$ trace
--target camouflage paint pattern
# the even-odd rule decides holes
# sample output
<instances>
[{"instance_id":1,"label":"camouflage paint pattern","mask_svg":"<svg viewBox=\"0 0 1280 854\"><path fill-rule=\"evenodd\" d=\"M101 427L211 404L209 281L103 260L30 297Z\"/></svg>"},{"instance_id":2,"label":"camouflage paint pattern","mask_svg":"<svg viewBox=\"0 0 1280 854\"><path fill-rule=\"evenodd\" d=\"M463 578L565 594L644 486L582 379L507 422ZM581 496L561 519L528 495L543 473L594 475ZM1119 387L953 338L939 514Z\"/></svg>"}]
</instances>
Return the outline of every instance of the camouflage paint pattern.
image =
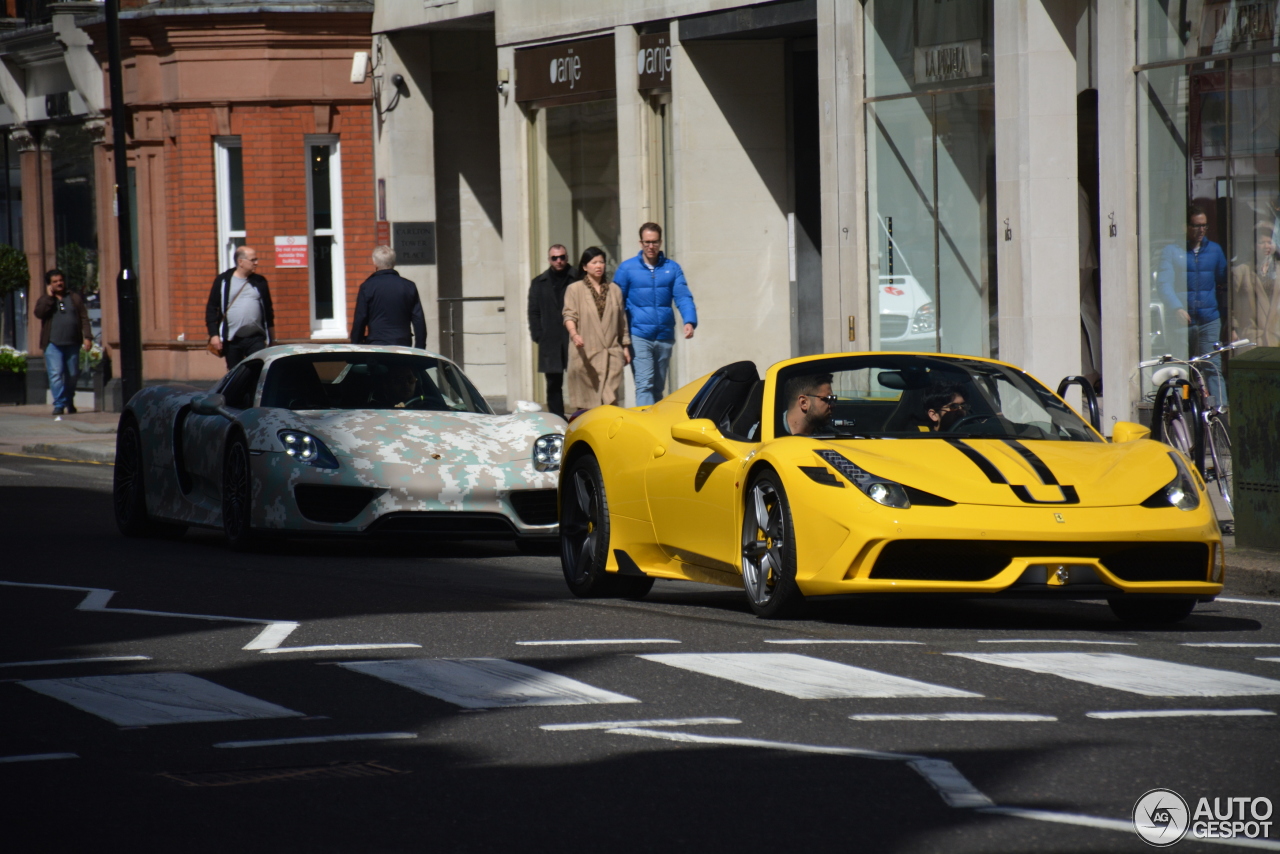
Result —
<instances>
[{"instance_id":1,"label":"camouflage paint pattern","mask_svg":"<svg viewBox=\"0 0 1280 854\"><path fill-rule=\"evenodd\" d=\"M521 536L556 536L557 525L524 525L508 501L512 491L557 488L559 471L537 471L531 455L538 436L565 433L566 422L554 414L538 412L502 415L462 412L387 410L383 409L298 411L276 408L231 409L234 419L192 413L190 403L208 393L174 385L142 389L128 404L124 417L136 419L141 436L148 512L155 517L205 526L221 527L221 475L227 447L236 436L243 436L249 448L253 477L252 525L260 529L305 532L361 532L387 513L413 512L434 513L461 512L496 513L505 516ZM350 523L320 523L305 519L297 507L293 489L300 483L383 489ZM442 356L408 348L343 345L288 345L269 348L253 355L265 362L254 399L257 403L273 363L287 356L324 353L378 352L432 357L447 362ZM338 460L338 469L324 469L290 458L278 433L284 430L303 431L320 440Z\"/></svg>"}]
</instances>

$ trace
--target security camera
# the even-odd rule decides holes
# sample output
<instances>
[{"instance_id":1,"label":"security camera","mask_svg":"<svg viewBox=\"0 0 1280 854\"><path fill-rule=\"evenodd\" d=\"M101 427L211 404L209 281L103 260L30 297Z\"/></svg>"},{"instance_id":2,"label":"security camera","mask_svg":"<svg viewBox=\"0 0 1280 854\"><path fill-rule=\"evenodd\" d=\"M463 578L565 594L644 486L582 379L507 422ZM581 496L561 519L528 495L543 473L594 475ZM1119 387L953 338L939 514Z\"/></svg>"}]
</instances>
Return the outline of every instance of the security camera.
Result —
<instances>
[{"instance_id":1,"label":"security camera","mask_svg":"<svg viewBox=\"0 0 1280 854\"><path fill-rule=\"evenodd\" d=\"M362 84L366 79L368 74L370 55L368 52L354 52L350 78L350 82L354 84Z\"/></svg>"},{"instance_id":2,"label":"security camera","mask_svg":"<svg viewBox=\"0 0 1280 854\"><path fill-rule=\"evenodd\" d=\"M399 91L403 91L405 85L405 81L403 75L396 73L391 76L391 81L394 88Z\"/></svg>"}]
</instances>

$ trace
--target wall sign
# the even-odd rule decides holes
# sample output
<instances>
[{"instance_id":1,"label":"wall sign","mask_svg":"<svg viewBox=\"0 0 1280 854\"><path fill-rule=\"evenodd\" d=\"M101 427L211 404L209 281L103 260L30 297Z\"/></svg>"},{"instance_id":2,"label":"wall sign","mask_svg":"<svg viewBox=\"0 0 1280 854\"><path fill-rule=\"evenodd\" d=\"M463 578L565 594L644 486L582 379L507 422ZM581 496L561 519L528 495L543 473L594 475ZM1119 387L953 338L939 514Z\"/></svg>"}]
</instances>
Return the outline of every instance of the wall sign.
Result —
<instances>
[{"instance_id":1,"label":"wall sign","mask_svg":"<svg viewBox=\"0 0 1280 854\"><path fill-rule=\"evenodd\" d=\"M397 222L392 224L393 240L393 248L396 254L396 265L432 265L436 263L435 222Z\"/></svg>"},{"instance_id":2,"label":"wall sign","mask_svg":"<svg viewBox=\"0 0 1280 854\"><path fill-rule=\"evenodd\" d=\"M306 268L308 264L308 238L304 236L277 236L274 238L275 244L275 268Z\"/></svg>"},{"instance_id":3,"label":"wall sign","mask_svg":"<svg viewBox=\"0 0 1280 854\"><path fill-rule=\"evenodd\" d=\"M982 39L973 39L964 41L915 48L914 56L915 84L942 82L983 76Z\"/></svg>"},{"instance_id":4,"label":"wall sign","mask_svg":"<svg viewBox=\"0 0 1280 854\"><path fill-rule=\"evenodd\" d=\"M636 65L637 71L637 88L643 90L661 89L670 90L671 84L672 53L669 33L658 33L640 36Z\"/></svg>"},{"instance_id":5,"label":"wall sign","mask_svg":"<svg viewBox=\"0 0 1280 854\"><path fill-rule=\"evenodd\" d=\"M576 96L575 99L588 100L592 97L611 97L616 88L614 49L614 36L608 36L516 50L515 55L516 77L516 101L521 102Z\"/></svg>"}]
</instances>

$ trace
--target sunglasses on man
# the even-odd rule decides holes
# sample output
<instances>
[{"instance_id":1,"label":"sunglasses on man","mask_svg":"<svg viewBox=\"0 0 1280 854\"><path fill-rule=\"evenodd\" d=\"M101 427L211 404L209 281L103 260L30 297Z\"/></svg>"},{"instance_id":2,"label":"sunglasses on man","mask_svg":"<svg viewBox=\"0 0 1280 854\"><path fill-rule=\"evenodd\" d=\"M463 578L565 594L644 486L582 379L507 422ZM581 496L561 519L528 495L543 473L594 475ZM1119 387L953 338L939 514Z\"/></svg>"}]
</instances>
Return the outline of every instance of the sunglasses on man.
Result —
<instances>
[{"instance_id":1,"label":"sunglasses on man","mask_svg":"<svg viewBox=\"0 0 1280 854\"><path fill-rule=\"evenodd\" d=\"M567 254L559 254L555 255L549 255L551 261L562 261L567 260Z\"/></svg>"}]
</instances>

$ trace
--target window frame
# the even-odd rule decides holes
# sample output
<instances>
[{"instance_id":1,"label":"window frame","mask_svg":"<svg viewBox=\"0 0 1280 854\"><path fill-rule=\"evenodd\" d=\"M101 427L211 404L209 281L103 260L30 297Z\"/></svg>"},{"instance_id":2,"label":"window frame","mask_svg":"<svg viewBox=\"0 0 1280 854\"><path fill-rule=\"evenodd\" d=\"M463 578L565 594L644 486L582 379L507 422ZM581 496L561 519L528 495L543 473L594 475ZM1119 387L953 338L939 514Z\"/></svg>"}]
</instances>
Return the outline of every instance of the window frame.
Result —
<instances>
[{"instance_id":1,"label":"window frame","mask_svg":"<svg viewBox=\"0 0 1280 854\"><path fill-rule=\"evenodd\" d=\"M308 291L311 338L315 340L346 340L348 336L346 278L343 245L343 210L340 136L334 134L304 134L303 147L304 181L306 189L306 228L308 259ZM314 227L315 202L310 163L312 146L327 146L329 150L329 194L331 227L318 229ZM315 237L332 237L332 250L330 262L333 312L330 318L317 318Z\"/></svg>"},{"instance_id":2,"label":"window frame","mask_svg":"<svg viewBox=\"0 0 1280 854\"><path fill-rule=\"evenodd\" d=\"M247 244L247 228L232 229L232 192L230 171L230 149L238 149L241 154L241 208L244 209L243 198L244 185L243 174L243 144L240 136L234 136L218 136L214 138L215 180L217 223L218 256L221 260L219 264L228 267L235 266L234 252L237 247Z\"/></svg>"}]
</instances>

